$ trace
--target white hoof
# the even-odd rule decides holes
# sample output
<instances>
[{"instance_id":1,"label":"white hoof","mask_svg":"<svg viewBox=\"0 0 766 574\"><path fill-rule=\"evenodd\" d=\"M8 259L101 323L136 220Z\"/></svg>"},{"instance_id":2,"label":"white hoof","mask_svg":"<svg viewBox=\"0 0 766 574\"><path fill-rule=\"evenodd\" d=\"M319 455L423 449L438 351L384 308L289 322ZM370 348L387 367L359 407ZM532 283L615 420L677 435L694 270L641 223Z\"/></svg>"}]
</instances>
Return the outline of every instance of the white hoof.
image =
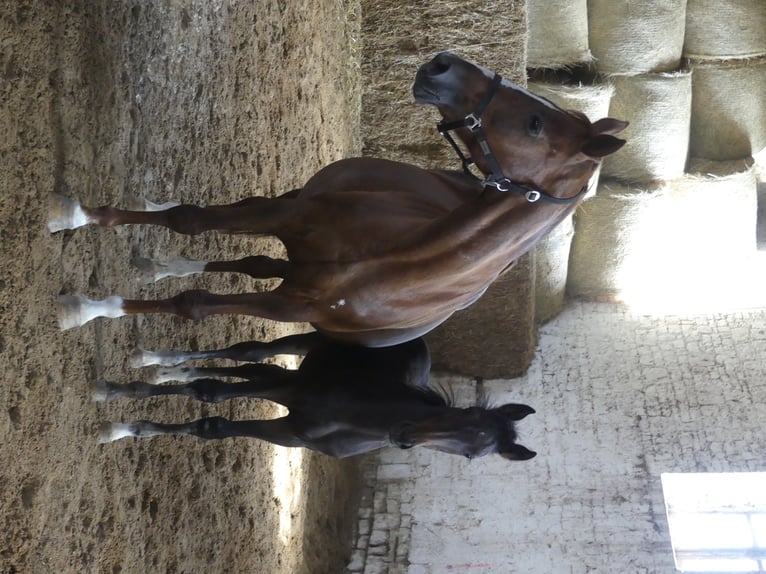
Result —
<instances>
[{"instance_id":1,"label":"white hoof","mask_svg":"<svg viewBox=\"0 0 766 574\"><path fill-rule=\"evenodd\" d=\"M59 306L58 315L58 320L61 331L80 326L98 317L105 317L114 318L122 316L125 314L122 308L123 299L117 295L100 301L91 300L79 295L66 294L59 296L58 301Z\"/></svg>"},{"instance_id":2,"label":"white hoof","mask_svg":"<svg viewBox=\"0 0 766 574\"><path fill-rule=\"evenodd\" d=\"M106 422L101 424L99 431L99 443L107 443L116 441L125 438L135 436L134 431L130 428L134 425L127 423L116 423Z\"/></svg>"},{"instance_id":3,"label":"white hoof","mask_svg":"<svg viewBox=\"0 0 766 574\"><path fill-rule=\"evenodd\" d=\"M110 399L109 394L108 387L106 382L101 380L97 380L91 384L91 400L94 402L104 402Z\"/></svg>"},{"instance_id":4,"label":"white hoof","mask_svg":"<svg viewBox=\"0 0 766 574\"><path fill-rule=\"evenodd\" d=\"M65 230L74 229L88 224L90 221L78 201L67 198L58 194L52 194L50 197L48 229L50 233L54 233Z\"/></svg>"}]
</instances>

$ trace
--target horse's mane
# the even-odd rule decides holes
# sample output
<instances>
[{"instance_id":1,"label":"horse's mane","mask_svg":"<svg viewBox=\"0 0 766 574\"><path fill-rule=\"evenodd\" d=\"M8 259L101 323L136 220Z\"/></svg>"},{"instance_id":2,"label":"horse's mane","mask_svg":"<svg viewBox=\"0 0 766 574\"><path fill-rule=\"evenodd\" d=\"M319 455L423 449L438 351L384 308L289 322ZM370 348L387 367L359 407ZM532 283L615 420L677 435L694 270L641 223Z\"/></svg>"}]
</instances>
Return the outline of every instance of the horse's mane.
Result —
<instances>
[{"instance_id":1,"label":"horse's mane","mask_svg":"<svg viewBox=\"0 0 766 574\"><path fill-rule=\"evenodd\" d=\"M418 392L426 403L433 406L438 406L453 407L455 402L454 393L452 388L437 384L438 385L423 387L410 387L414 390Z\"/></svg>"}]
</instances>

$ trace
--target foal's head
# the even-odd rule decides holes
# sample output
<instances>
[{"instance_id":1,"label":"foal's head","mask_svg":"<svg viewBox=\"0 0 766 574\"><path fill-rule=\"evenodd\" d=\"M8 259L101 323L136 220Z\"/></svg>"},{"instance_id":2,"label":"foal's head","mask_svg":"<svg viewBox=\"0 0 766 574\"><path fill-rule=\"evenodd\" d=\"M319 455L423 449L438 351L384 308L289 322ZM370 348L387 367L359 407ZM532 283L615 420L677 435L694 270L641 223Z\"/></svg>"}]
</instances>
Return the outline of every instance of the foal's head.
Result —
<instances>
[{"instance_id":1,"label":"foal's head","mask_svg":"<svg viewBox=\"0 0 766 574\"><path fill-rule=\"evenodd\" d=\"M498 454L509 460L528 460L537 454L516 442L517 436L514 423L535 412L531 407L521 404L507 404L496 408L474 407L463 409L447 408L442 414L419 421L406 421L398 424L391 431L390 436L393 443L403 449L420 446L451 454L460 455L470 459L491 454Z\"/></svg>"},{"instance_id":2,"label":"foal's head","mask_svg":"<svg viewBox=\"0 0 766 574\"><path fill-rule=\"evenodd\" d=\"M505 79L501 80L490 71L445 52L419 68L413 88L414 97L419 103L436 105L444 119L441 126L453 124L449 129L454 129L468 149L478 168L487 176L505 177L515 183L553 195L571 195L573 186L584 186L602 158L618 150L626 142L613 136L627 126L626 122L606 117L592 124L584 114L565 112L546 99L535 95ZM479 116L481 132L475 129L477 123L468 115ZM493 174L499 166L501 174ZM482 146L482 134L487 144ZM498 163L493 165L492 155Z\"/></svg>"}]
</instances>

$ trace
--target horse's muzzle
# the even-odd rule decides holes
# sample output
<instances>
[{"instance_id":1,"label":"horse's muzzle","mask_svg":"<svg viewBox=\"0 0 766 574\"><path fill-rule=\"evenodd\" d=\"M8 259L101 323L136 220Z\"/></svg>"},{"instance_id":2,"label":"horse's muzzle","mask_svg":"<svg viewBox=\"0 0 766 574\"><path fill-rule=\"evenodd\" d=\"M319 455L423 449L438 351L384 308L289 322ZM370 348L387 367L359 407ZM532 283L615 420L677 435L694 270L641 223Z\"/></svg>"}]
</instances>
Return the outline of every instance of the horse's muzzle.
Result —
<instances>
[{"instance_id":1,"label":"horse's muzzle","mask_svg":"<svg viewBox=\"0 0 766 574\"><path fill-rule=\"evenodd\" d=\"M393 445L401 449L409 449L415 446L415 442L413 432L415 428L413 423L403 422L392 427L389 433L389 437Z\"/></svg>"},{"instance_id":2,"label":"horse's muzzle","mask_svg":"<svg viewBox=\"0 0 766 574\"><path fill-rule=\"evenodd\" d=\"M466 64L462 59L448 52L442 52L419 68L413 86L413 94L416 101L421 104L441 105L450 103L454 98L455 91L460 88L462 76L459 72L460 64Z\"/></svg>"}]
</instances>

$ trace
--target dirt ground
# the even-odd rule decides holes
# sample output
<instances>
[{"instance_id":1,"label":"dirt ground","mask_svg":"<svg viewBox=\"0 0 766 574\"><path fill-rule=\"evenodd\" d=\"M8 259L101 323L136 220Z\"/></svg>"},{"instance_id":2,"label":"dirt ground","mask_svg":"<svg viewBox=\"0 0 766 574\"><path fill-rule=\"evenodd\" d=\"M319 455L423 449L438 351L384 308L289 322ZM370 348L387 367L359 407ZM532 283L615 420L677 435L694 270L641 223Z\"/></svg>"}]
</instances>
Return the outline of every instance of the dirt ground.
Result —
<instances>
[{"instance_id":1,"label":"dirt ground","mask_svg":"<svg viewBox=\"0 0 766 574\"><path fill-rule=\"evenodd\" d=\"M130 266L131 255L203 258L280 253L275 242L207 234L193 239L150 228L84 229L51 235L46 231L48 195L53 191L93 204L128 205L133 196L193 203L226 203L254 194L275 195L300 186L316 169L338 158L359 154L359 8L353 0L227 2L174 0L94 2L23 0L4 3L0 10L0 234L4 271L0 280L1 331L0 336L0 465L0 573L87 572L121 573L176 572L333 573L343 570L357 481L357 465L245 439L205 442L185 436L97 444L99 422L144 419L177 422L214 414L237 418L277 417L276 408L251 400L207 407L179 397L93 404L87 384L97 378L126 382L141 376L126 365L132 348L213 348L252 338L273 339L297 328L248 318L211 318L199 323L158 316L100 320L64 333L56 325L55 298L60 291L82 292L95 299L110 295L164 297L194 285L220 292L266 289L274 286L237 276L174 280L145 286Z\"/></svg>"}]
</instances>

